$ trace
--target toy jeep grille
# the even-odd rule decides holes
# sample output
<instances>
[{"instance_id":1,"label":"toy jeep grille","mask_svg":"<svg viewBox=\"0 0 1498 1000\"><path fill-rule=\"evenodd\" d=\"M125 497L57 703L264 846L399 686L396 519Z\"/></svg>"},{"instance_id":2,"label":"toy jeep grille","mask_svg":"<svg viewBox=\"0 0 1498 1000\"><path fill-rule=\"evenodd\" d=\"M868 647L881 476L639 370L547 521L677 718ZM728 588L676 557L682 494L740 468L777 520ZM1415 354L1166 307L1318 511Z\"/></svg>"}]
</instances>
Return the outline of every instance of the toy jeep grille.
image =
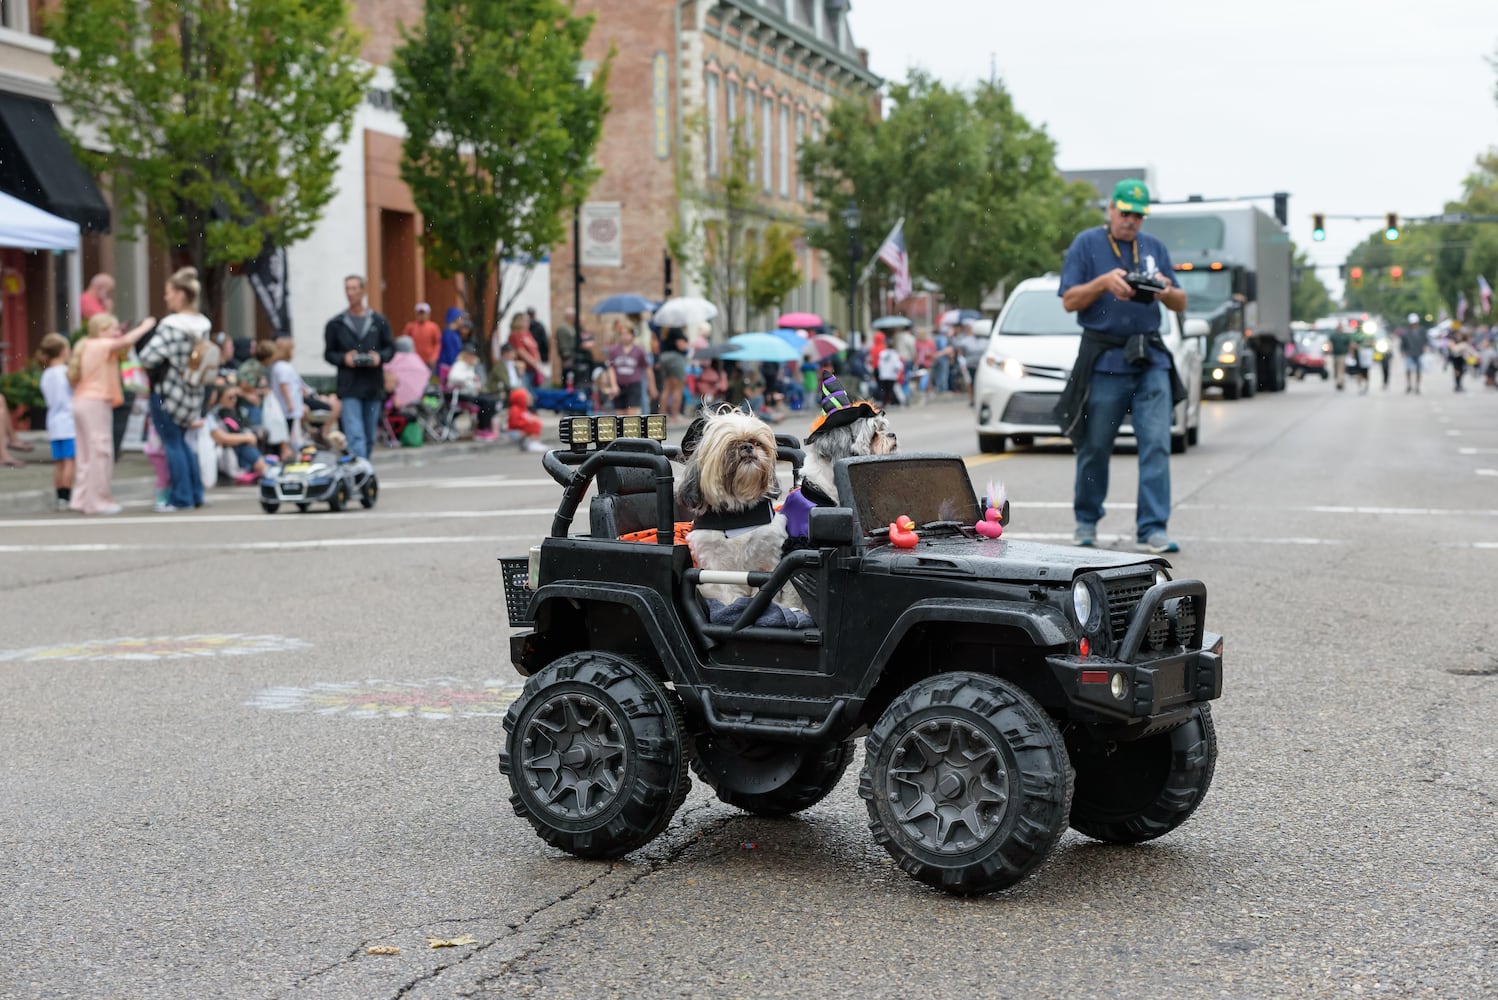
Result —
<instances>
[{"instance_id":1,"label":"toy jeep grille","mask_svg":"<svg viewBox=\"0 0 1498 1000\"><path fill-rule=\"evenodd\" d=\"M1153 584L1153 573L1151 576L1105 580L1111 632L1115 639L1121 640L1127 631L1134 612L1143 596Z\"/></svg>"}]
</instances>

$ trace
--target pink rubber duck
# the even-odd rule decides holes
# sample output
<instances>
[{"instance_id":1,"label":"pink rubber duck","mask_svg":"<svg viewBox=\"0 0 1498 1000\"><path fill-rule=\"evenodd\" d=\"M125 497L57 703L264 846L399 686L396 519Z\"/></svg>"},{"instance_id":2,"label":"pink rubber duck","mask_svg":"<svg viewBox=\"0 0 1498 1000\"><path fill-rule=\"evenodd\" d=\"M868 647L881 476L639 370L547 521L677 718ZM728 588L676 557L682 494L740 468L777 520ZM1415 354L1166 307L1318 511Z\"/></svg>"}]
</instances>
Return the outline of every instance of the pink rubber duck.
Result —
<instances>
[{"instance_id":1,"label":"pink rubber duck","mask_svg":"<svg viewBox=\"0 0 1498 1000\"><path fill-rule=\"evenodd\" d=\"M975 532L985 538L998 538L1002 536L1003 526L1001 522L1002 512L1007 499L1003 484L990 480L988 484L983 514L974 527Z\"/></svg>"},{"instance_id":2,"label":"pink rubber duck","mask_svg":"<svg viewBox=\"0 0 1498 1000\"><path fill-rule=\"evenodd\" d=\"M988 507L984 512L984 516L975 525L975 531L980 535L987 538L998 538L1002 536L1003 527L1000 521L1000 511L993 507Z\"/></svg>"}]
</instances>

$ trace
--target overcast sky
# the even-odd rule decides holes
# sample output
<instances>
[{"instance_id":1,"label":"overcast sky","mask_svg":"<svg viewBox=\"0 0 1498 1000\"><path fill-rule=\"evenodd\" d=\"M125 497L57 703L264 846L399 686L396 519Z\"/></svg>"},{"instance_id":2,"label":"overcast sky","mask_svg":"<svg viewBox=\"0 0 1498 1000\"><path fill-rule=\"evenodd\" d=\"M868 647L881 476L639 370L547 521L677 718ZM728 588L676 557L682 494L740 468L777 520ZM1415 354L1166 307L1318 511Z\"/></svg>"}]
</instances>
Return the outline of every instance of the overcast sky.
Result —
<instances>
[{"instance_id":1,"label":"overcast sky","mask_svg":"<svg viewBox=\"0 0 1498 1000\"><path fill-rule=\"evenodd\" d=\"M1290 233L1316 263L1334 265L1382 222L1328 221L1328 240L1312 243L1311 213L1427 216L1458 195L1478 153L1498 144L1497 75L1488 60L1498 49L1498 0L1197 0L1148 0L1135 4L1081 0L1031 4L1000 0L853 0L850 21L855 42L869 51L872 70L889 80L902 80L910 67L921 67L950 84L971 85L997 72L1027 119L1044 124L1057 145L1062 169L1152 165L1160 199L1290 192ZM1334 267L1318 272L1336 292L1341 287Z\"/></svg>"}]
</instances>

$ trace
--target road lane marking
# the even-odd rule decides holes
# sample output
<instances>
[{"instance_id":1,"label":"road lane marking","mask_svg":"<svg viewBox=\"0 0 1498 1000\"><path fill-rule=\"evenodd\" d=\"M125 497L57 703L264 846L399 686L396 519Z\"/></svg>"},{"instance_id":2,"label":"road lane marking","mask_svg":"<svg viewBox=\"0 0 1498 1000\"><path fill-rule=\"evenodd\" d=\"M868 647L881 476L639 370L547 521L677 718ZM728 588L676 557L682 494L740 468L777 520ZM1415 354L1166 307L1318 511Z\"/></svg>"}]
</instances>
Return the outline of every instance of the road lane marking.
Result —
<instances>
[{"instance_id":1,"label":"road lane marking","mask_svg":"<svg viewBox=\"0 0 1498 1000\"><path fill-rule=\"evenodd\" d=\"M97 517L69 517L28 520L0 520L0 528L67 527L100 527L114 525L151 525L177 527L205 524L259 523L264 525L325 523L329 515L321 514L315 518L297 513L270 515L263 513L208 515L199 514ZM556 514L556 506L540 508L527 508L397 512L353 511L331 516L342 522L351 523L368 520L431 520L541 516L550 517Z\"/></svg>"},{"instance_id":2,"label":"road lane marking","mask_svg":"<svg viewBox=\"0 0 1498 1000\"><path fill-rule=\"evenodd\" d=\"M195 634L183 636L127 637L84 641L76 643L0 651L0 662L104 661L109 660L142 661L247 655L310 649L311 644L300 639L276 635L224 634Z\"/></svg>"},{"instance_id":3,"label":"road lane marking","mask_svg":"<svg viewBox=\"0 0 1498 1000\"><path fill-rule=\"evenodd\" d=\"M434 545L536 542L543 536L539 534L512 535L409 536L405 537L392 536L247 542L197 543L88 543L66 544L0 545L0 554L41 553L69 554L74 553L200 551L207 552L266 551L423 545Z\"/></svg>"}]
</instances>

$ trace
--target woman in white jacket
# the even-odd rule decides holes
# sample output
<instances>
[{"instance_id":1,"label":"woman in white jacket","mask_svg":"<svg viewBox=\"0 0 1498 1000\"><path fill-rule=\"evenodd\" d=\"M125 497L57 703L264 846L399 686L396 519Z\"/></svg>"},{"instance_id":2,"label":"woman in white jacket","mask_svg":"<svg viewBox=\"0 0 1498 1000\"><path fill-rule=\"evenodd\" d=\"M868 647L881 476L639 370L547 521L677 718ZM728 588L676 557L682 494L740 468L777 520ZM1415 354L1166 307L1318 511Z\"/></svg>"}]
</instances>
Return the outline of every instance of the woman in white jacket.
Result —
<instances>
[{"instance_id":1,"label":"woman in white jacket","mask_svg":"<svg viewBox=\"0 0 1498 1000\"><path fill-rule=\"evenodd\" d=\"M164 369L153 385L150 401L150 416L165 451L170 479L168 502L153 508L161 514L201 507L204 501L203 481L196 454L187 442L187 430L202 419L204 388L200 374L188 372L193 349L211 330L211 324L197 309L200 288L196 268L186 267L175 272L166 282L164 296L168 315L157 323L156 329L138 352L143 366L149 371Z\"/></svg>"}]
</instances>

